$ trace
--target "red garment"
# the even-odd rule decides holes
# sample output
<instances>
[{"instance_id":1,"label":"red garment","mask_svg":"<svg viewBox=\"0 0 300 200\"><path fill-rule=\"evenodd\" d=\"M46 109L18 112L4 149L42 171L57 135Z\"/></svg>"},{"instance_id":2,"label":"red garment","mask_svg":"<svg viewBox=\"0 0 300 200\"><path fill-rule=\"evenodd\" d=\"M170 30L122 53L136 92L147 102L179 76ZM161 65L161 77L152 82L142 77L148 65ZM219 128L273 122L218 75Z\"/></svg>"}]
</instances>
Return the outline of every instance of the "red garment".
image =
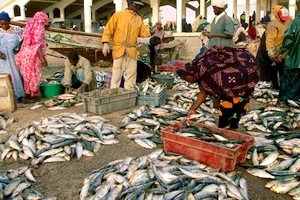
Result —
<instances>
[{"instance_id":1,"label":"red garment","mask_svg":"<svg viewBox=\"0 0 300 200\"><path fill-rule=\"evenodd\" d=\"M247 33L248 31L248 35L252 40L256 39L256 30L255 26L251 26L248 30Z\"/></svg>"},{"instance_id":2,"label":"red garment","mask_svg":"<svg viewBox=\"0 0 300 200\"><path fill-rule=\"evenodd\" d=\"M45 29L44 27L48 21L48 16L43 12L37 12L31 20L27 22L26 26L25 26L23 38L23 42L22 46L20 50L16 55L16 65L20 68L20 72L24 80L24 89L26 94L30 94L30 96L37 96L39 93L40 84L42 76L41 72L41 68L42 64L40 59L38 55L38 48L41 47L43 54L46 55L46 48Z\"/></svg>"}]
</instances>

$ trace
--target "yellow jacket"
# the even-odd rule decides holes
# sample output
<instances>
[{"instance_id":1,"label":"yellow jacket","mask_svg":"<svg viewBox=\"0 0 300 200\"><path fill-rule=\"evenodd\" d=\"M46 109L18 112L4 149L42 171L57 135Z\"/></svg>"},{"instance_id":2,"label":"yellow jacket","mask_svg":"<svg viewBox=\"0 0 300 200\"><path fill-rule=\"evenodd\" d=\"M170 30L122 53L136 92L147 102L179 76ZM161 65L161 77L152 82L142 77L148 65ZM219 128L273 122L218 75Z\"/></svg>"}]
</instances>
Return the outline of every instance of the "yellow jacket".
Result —
<instances>
[{"instance_id":1,"label":"yellow jacket","mask_svg":"<svg viewBox=\"0 0 300 200\"><path fill-rule=\"evenodd\" d=\"M280 20L278 13L279 11L283 6L279 5L276 5L272 8L273 14L276 17L268 24L267 28L266 37L266 48L268 52L269 57L272 58L278 56L278 51L281 46L283 41L284 35L285 30L287 29L292 20L291 19L284 21Z\"/></svg>"},{"instance_id":2,"label":"yellow jacket","mask_svg":"<svg viewBox=\"0 0 300 200\"><path fill-rule=\"evenodd\" d=\"M131 57L137 59L138 55L136 50L137 42L137 37L150 37L150 32L149 28L144 25L141 17L135 12L131 10L127 9L120 12L116 12L109 20L105 28L104 32L102 36L102 43L107 42L112 38L113 43L112 54L114 59L118 58L122 56L126 53Z\"/></svg>"}]
</instances>

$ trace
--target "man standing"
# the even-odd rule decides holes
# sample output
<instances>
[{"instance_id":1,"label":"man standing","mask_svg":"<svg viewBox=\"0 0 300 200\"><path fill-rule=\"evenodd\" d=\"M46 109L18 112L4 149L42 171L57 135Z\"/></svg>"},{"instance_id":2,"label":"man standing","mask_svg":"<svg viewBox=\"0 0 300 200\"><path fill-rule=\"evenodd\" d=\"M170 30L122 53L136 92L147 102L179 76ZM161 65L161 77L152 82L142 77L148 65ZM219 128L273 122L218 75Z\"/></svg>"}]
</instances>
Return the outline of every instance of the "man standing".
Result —
<instances>
[{"instance_id":1,"label":"man standing","mask_svg":"<svg viewBox=\"0 0 300 200\"><path fill-rule=\"evenodd\" d=\"M121 79L125 71L125 80L124 89L132 89L136 83L137 71L137 61L138 55L136 50L137 42L137 37L150 37L150 32L149 28L144 25L142 18L138 15L137 10L139 7L145 5L139 0L128 0L128 9L120 12L116 12L109 20L102 36L103 50L102 50L104 57L110 52L109 41L112 37L113 46L112 50L113 62L112 77L111 84L111 88L118 88L120 85Z\"/></svg>"},{"instance_id":2,"label":"man standing","mask_svg":"<svg viewBox=\"0 0 300 200\"><path fill-rule=\"evenodd\" d=\"M233 37L235 29L234 26L233 20L227 15L225 11L227 4L224 0L212 0L211 3L214 12L216 16L214 18L211 25L211 31L209 32L203 32L203 35L208 37L209 38L209 42L208 44L209 48L210 48L215 45L220 45L229 47L233 47L234 46L233 41Z\"/></svg>"},{"instance_id":3,"label":"man standing","mask_svg":"<svg viewBox=\"0 0 300 200\"><path fill-rule=\"evenodd\" d=\"M282 44L284 37L284 33L290 24L292 20L290 16L289 15L288 9L283 6L279 5L276 5L272 7L272 12L275 17L268 25L267 27L266 40L266 47L268 55L270 58L272 62L272 66L270 66L269 70L270 70L273 87L273 89L279 90L278 75L279 72L279 79L282 74L284 61L283 59L279 61L278 59L279 53L279 51L278 51Z\"/></svg>"}]
</instances>

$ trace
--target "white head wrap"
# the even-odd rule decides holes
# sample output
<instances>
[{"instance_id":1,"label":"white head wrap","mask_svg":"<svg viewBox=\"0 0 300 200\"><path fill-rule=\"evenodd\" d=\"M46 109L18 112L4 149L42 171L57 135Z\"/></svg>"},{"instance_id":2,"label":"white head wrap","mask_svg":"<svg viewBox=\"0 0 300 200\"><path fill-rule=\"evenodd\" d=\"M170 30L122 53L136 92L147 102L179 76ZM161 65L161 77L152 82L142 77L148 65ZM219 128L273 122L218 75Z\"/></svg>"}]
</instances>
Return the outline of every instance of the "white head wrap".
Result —
<instances>
[{"instance_id":1,"label":"white head wrap","mask_svg":"<svg viewBox=\"0 0 300 200\"><path fill-rule=\"evenodd\" d=\"M228 3L224 0L211 0L211 5L214 6L221 8L225 8L227 4Z\"/></svg>"}]
</instances>

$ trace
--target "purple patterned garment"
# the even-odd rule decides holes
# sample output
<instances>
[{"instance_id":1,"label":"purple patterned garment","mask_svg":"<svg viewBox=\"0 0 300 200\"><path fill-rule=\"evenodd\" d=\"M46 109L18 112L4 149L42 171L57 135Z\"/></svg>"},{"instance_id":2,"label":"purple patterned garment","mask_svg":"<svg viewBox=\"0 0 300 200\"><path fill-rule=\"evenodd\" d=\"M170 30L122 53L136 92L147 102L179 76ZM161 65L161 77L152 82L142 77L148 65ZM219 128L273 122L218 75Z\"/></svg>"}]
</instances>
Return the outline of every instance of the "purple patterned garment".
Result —
<instances>
[{"instance_id":1,"label":"purple patterned garment","mask_svg":"<svg viewBox=\"0 0 300 200\"><path fill-rule=\"evenodd\" d=\"M242 96L248 96L253 90L255 86L259 79L258 65L255 58L251 53L244 49L240 48L234 48L222 46L214 46L210 49L198 59L194 59L191 64L186 64L182 69L196 76L197 80L209 95L217 97L228 98Z\"/></svg>"}]
</instances>

